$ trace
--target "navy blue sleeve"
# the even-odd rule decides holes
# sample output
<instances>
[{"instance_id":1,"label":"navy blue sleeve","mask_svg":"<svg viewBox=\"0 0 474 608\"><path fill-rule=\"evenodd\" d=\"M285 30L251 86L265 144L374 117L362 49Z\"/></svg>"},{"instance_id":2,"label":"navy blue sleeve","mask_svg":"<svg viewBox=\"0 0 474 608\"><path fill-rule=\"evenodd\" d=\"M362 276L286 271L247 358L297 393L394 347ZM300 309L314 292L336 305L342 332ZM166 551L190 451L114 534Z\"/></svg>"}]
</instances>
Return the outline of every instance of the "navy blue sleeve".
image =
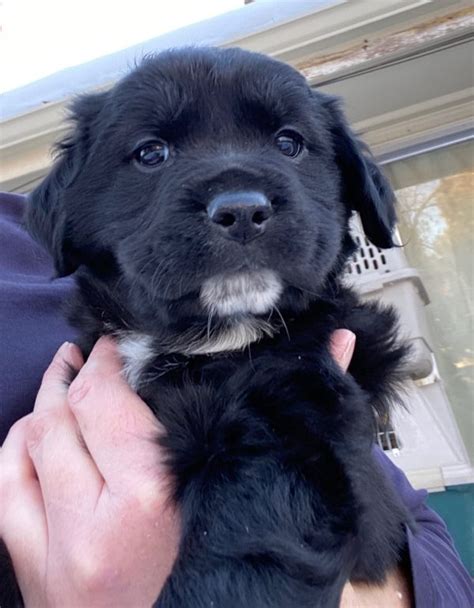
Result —
<instances>
[{"instance_id":1,"label":"navy blue sleeve","mask_svg":"<svg viewBox=\"0 0 474 608\"><path fill-rule=\"evenodd\" d=\"M426 505L427 490L414 490L403 472L377 446L374 450L374 455L392 483L396 491L412 515L416 523L416 531L407 530L407 535L410 564L416 608L474 608L474 591L472 581L462 563L444 522L437 514Z\"/></svg>"},{"instance_id":2,"label":"navy blue sleeve","mask_svg":"<svg viewBox=\"0 0 474 608\"><path fill-rule=\"evenodd\" d=\"M30 238L22 224L22 217L25 204L24 196L0 193L0 444L2 443L11 424L32 410L43 373L59 346L66 340L74 341L76 333L66 323L62 308L65 297L73 287L71 279L52 279L54 272L52 260L41 247Z\"/></svg>"}]
</instances>

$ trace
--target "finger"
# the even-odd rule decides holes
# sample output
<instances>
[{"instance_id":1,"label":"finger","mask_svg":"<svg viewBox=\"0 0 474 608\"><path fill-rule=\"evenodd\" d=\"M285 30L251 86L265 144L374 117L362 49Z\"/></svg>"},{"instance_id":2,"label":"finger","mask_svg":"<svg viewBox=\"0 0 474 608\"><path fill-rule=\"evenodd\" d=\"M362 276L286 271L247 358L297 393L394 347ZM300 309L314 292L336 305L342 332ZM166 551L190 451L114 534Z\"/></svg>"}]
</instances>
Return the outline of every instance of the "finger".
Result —
<instances>
[{"instance_id":1,"label":"finger","mask_svg":"<svg viewBox=\"0 0 474 608\"><path fill-rule=\"evenodd\" d=\"M93 508L103 486L103 480L94 462L84 447L77 424L69 409L67 401L67 392L72 374L83 366L83 359L80 350L73 344L66 342L59 349L45 373L36 399L34 411L29 421L26 436L26 447L38 477L48 521L62 526L62 513Z\"/></svg>"},{"instance_id":2,"label":"finger","mask_svg":"<svg viewBox=\"0 0 474 608\"><path fill-rule=\"evenodd\" d=\"M104 485L104 481L92 458L83 443L77 423L68 406L66 393L60 398L58 389L50 383L40 387L39 401L46 403L54 402L54 409L51 405L44 409L35 411L28 424L26 443L28 452L35 467L45 507L50 537L56 530L64 532L74 523L73 515L77 514L79 520L88 512L93 511ZM47 396L51 392L51 399Z\"/></svg>"},{"instance_id":3,"label":"finger","mask_svg":"<svg viewBox=\"0 0 474 608\"><path fill-rule=\"evenodd\" d=\"M35 412L48 410L63 406L64 401L70 382L73 370L79 370L84 363L81 352L77 346L66 341L57 352L45 373L42 380L41 388L36 399L34 410Z\"/></svg>"},{"instance_id":4,"label":"finger","mask_svg":"<svg viewBox=\"0 0 474 608\"><path fill-rule=\"evenodd\" d=\"M26 436L30 415L16 422L8 433L0 452L0 536L4 541L12 558L17 575L27 572L37 565L45 563L47 551L47 531L45 510L39 485L34 468L26 447Z\"/></svg>"},{"instance_id":5,"label":"finger","mask_svg":"<svg viewBox=\"0 0 474 608\"><path fill-rule=\"evenodd\" d=\"M348 368L354 352L356 337L354 333L346 329L336 329L331 336L330 351L335 360L345 373Z\"/></svg>"},{"instance_id":6,"label":"finger","mask_svg":"<svg viewBox=\"0 0 474 608\"><path fill-rule=\"evenodd\" d=\"M156 441L157 435L163 432L158 422L144 402L132 391L121 375L122 366L113 341L108 338L101 338L94 348L87 362L71 385L68 396L70 406L76 418L88 448L107 484L119 490L137 486L151 480L156 481L157 477L163 469L159 462L159 451Z\"/></svg>"}]
</instances>

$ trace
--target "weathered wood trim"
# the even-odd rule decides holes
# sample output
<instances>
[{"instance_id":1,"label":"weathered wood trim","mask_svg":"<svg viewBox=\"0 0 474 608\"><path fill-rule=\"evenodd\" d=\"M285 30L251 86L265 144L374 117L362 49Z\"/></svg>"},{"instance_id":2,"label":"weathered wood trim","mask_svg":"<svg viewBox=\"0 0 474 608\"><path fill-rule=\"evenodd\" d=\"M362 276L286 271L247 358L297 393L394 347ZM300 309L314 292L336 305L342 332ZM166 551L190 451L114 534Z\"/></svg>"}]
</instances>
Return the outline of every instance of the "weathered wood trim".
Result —
<instances>
[{"instance_id":1,"label":"weathered wood trim","mask_svg":"<svg viewBox=\"0 0 474 608\"><path fill-rule=\"evenodd\" d=\"M446 44L451 41L462 38L473 33L474 27L474 6L434 18L426 22L384 35L378 35L372 39L367 37L351 46L330 54L313 56L295 65L312 84L320 84L343 73L351 72L362 67L400 58L417 52L421 52L426 48L442 41Z\"/></svg>"}]
</instances>

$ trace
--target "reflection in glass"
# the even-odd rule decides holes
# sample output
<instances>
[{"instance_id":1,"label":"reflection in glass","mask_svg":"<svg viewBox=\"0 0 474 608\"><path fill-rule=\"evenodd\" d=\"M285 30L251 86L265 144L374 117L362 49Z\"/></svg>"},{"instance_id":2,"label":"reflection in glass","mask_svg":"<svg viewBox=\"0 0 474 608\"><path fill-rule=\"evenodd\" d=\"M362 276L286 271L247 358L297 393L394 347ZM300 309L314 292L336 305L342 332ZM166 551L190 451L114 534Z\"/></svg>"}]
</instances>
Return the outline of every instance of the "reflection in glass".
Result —
<instances>
[{"instance_id":1,"label":"reflection in glass","mask_svg":"<svg viewBox=\"0 0 474 608\"><path fill-rule=\"evenodd\" d=\"M474 143L466 142L393 163L384 168L397 192L399 203L400 232L408 260L420 273L431 300L426 312L433 340L432 344L453 410L470 456L474 461L473 420L474 354L473 333L473 249L474 215L473 211L474 177L473 167Z\"/></svg>"}]
</instances>

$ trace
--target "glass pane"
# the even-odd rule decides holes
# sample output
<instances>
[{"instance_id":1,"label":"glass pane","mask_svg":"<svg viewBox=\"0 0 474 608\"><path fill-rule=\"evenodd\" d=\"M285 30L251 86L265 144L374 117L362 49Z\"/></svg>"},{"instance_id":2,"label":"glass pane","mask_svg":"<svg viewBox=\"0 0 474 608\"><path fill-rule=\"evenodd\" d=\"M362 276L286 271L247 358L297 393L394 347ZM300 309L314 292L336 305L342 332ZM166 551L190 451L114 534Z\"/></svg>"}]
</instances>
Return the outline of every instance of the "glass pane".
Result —
<instances>
[{"instance_id":1,"label":"glass pane","mask_svg":"<svg viewBox=\"0 0 474 608\"><path fill-rule=\"evenodd\" d=\"M425 310L431 331L432 344L454 413L472 461L474 460L473 412L474 360L473 327L473 239L474 217L473 208L474 174L473 170L474 142L465 142L390 164L385 169L396 190L399 203L400 233L408 260L420 273L431 300Z\"/></svg>"}]
</instances>

